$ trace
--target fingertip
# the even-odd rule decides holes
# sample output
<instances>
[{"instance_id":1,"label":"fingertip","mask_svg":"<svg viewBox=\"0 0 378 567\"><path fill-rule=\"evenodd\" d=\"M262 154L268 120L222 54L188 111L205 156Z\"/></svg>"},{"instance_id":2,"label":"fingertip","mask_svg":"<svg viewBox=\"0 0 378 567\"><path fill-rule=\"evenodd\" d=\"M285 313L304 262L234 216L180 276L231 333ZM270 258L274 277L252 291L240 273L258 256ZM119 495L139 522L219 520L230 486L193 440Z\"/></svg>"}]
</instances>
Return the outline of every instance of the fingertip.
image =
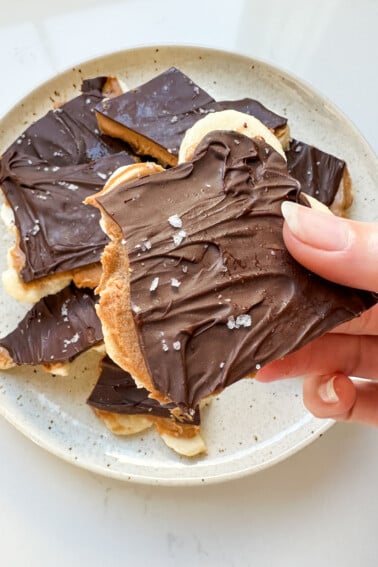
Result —
<instances>
[{"instance_id":1,"label":"fingertip","mask_svg":"<svg viewBox=\"0 0 378 567\"><path fill-rule=\"evenodd\" d=\"M286 377L280 371L280 366L279 362L273 362L268 364L262 368L256 373L255 378L257 381L267 383L275 381Z\"/></svg>"},{"instance_id":2,"label":"fingertip","mask_svg":"<svg viewBox=\"0 0 378 567\"><path fill-rule=\"evenodd\" d=\"M331 376L308 377L304 382L303 387L303 397L304 403L308 410L315 416L321 418L344 419L352 409L355 403L357 394L355 386L351 379L342 373L338 373Z\"/></svg>"}]
</instances>

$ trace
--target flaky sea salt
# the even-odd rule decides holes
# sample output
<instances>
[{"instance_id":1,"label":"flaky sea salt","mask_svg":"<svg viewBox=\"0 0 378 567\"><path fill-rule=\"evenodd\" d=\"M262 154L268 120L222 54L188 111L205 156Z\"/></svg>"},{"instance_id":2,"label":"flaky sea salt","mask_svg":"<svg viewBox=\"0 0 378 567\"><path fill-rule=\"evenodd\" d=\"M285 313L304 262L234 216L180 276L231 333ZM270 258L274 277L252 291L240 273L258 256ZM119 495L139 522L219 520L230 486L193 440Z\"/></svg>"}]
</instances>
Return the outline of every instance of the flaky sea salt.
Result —
<instances>
[{"instance_id":1,"label":"flaky sea salt","mask_svg":"<svg viewBox=\"0 0 378 567\"><path fill-rule=\"evenodd\" d=\"M252 323L252 320L250 315L246 314L242 314L237 316L235 323L237 327L250 327Z\"/></svg>"},{"instance_id":2,"label":"flaky sea salt","mask_svg":"<svg viewBox=\"0 0 378 567\"><path fill-rule=\"evenodd\" d=\"M185 231L184 230L180 230L178 233L173 235L173 240L175 245L178 246L180 245L187 235Z\"/></svg>"},{"instance_id":3,"label":"flaky sea salt","mask_svg":"<svg viewBox=\"0 0 378 567\"><path fill-rule=\"evenodd\" d=\"M178 279L174 278L171 278L171 286L174 287L178 288L181 284L181 283Z\"/></svg>"},{"instance_id":4,"label":"flaky sea salt","mask_svg":"<svg viewBox=\"0 0 378 567\"><path fill-rule=\"evenodd\" d=\"M40 228L39 224L36 223L33 227L29 234L33 236L36 236L40 230Z\"/></svg>"},{"instance_id":5,"label":"flaky sea salt","mask_svg":"<svg viewBox=\"0 0 378 567\"><path fill-rule=\"evenodd\" d=\"M150 287L150 291L155 291L157 288L159 284L159 277L155 277L152 281Z\"/></svg>"},{"instance_id":6,"label":"flaky sea salt","mask_svg":"<svg viewBox=\"0 0 378 567\"><path fill-rule=\"evenodd\" d=\"M233 316L230 316L227 321L227 327L231 330L235 328L235 320Z\"/></svg>"},{"instance_id":7,"label":"flaky sea salt","mask_svg":"<svg viewBox=\"0 0 378 567\"><path fill-rule=\"evenodd\" d=\"M79 188L78 185L71 183L70 183L63 181L58 181L57 184L68 189L72 191L76 191Z\"/></svg>"},{"instance_id":8,"label":"flaky sea salt","mask_svg":"<svg viewBox=\"0 0 378 567\"><path fill-rule=\"evenodd\" d=\"M179 351L181 349L181 345L180 341L177 341L173 342L173 349L177 351Z\"/></svg>"},{"instance_id":9,"label":"flaky sea salt","mask_svg":"<svg viewBox=\"0 0 378 567\"><path fill-rule=\"evenodd\" d=\"M180 217L176 214L172 215L168 218L169 225L170 224L172 227L177 228L182 228L182 221Z\"/></svg>"},{"instance_id":10,"label":"flaky sea salt","mask_svg":"<svg viewBox=\"0 0 378 567\"><path fill-rule=\"evenodd\" d=\"M68 315L68 306L69 300L66 300L62 305L61 310L61 314L64 318L65 317Z\"/></svg>"},{"instance_id":11,"label":"flaky sea salt","mask_svg":"<svg viewBox=\"0 0 378 567\"><path fill-rule=\"evenodd\" d=\"M71 339L64 339L64 347L66 347L71 344L77 343L80 337L79 333L75 333Z\"/></svg>"},{"instance_id":12,"label":"flaky sea salt","mask_svg":"<svg viewBox=\"0 0 378 567\"><path fill-rule=\"evenodd\" d=\"M238 329L242 327L246 328L251 326L252 322L251 316L247 314L241 314L236 317L236 319L232 316L229 317L227 321L227 326L230 330L234 329Z\"/></svg>"}]
</instances>

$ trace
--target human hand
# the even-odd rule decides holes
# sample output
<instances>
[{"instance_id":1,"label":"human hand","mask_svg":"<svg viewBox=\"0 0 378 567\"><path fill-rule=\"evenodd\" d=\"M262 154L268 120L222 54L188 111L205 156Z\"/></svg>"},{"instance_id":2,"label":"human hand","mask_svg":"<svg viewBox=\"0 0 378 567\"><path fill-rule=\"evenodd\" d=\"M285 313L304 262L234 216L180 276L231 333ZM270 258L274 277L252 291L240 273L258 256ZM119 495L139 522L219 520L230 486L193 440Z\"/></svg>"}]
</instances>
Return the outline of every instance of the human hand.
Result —
<instances>
[{"instance_id":1,"label":"human hand","mask_svg":"<svg viewBox=\"0 0 378 567\"><path fill-rule=\"evenodd\" d=\"M267 365L259 371L256 378L264 382L304 375L303 397L306 407L317 417L378 425L378 304L357 318L338 327L328 334L310 343L300 350ZM327 279L349 286L378 292L378 224L357 222L339 218L286 201L281 208L285 219L283 234L286 246L295 259L309 269ZM348 376L356 376L368 380L352 379Z\"/></svg>"}]
</instances>

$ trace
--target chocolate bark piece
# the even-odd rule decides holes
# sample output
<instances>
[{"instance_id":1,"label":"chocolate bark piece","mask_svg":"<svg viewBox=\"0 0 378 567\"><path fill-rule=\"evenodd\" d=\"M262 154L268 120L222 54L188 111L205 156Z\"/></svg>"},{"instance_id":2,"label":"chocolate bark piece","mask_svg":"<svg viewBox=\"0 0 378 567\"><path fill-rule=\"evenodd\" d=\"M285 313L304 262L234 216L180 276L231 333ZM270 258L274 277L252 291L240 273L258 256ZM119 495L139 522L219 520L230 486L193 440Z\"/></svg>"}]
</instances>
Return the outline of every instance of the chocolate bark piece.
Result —
<instances>
[{"instance_id":1,"label":"chocolate bark piece","mask_svg":"<svg viewBox=\"0 0 378 567\"><path fill-rule=\"evenodd\" d=\"M220 101L207 104L204 109L205 113L200 114L205 114L211 112L216 112L224 110L234 110L253 116L259 120L276 134L277 137L281 138L283 132L287 127L287 118L279 115L268 109L263 104L256 100L248 98L242 98L244 99L234 100Z\"/></svg>"},{"instance_id":2,"label":"chocolate bark piece","mask_svg":"<svg viewBox=\"0 0 378 567\"><path fill-rule=\"evenodd\" d=\"M268 110L259 102L246 98L241 100L217 102L181 71L173 67L146 83L115 98L101 102L96 109L100 129L108 134L118 137L128 142L138 154L151 155L163 163L171 166L176 165L179 148L186 131L197 121L208 113L228 109L234 109L254 116L259 119L270 128L282 134L282 130L286 128L287 120Z\"/></svg>"},{"instance_id":3,"label":"chocolate bark piece","mask_svg":"<svg viewBox=\"0 0 378 567\"><path fill-rule=\"evenodd\" d=\"M37 158L46 162L50 165L59 166L76 165L93 161L103 157L129 149L122 141L103 136L98 129L95 113L95 107L106 97L122 93L120 89L109 77L97 77L83 81L81 88L82 94L55 109L50 111L27 128L9 147L4 153L4 155L17 153L21 155Z\"/></svg>"},{"instance_id":4,"label":"chocolate bark piece","mask_svg":"<svg viewBox=\"0 0 378 567\"><path fill-rule=\"evenodd\" d=\"M206 136L198 148L192 161L103 193L93 199L103 210L104 224L113 241L107 246L103 259L103 269L107 275L101 284L99 313L104 326L109 332L109 346L117 356L113 358L156 396L157 391L190 413L201 399L234 383L271 361L292 352L341 323L359 315L378 301L374 294L341 286L322 279L297 263L288 252L283 242L281 205L284 200L297 201L300 197L299 183L288 175L285 160L262 140L249 138L234 132L213 132ZM132 333L123 323L130 307L135 326L136 344ZM144 361L146 372L142 371L140 360ZM128 255L123 253L126 241ZM132 369L134 359L139 359Z\"/></svg>"},{"instance_id":5,"label":"chocolate bark piece","mask_svg":"<svg viewBox=\"0 0 378 567\"><path fill-rule=\"evenodd\" d=\"M186 419L175 414L179 409L173 404L162 404L149 397L149 392L143 388L138 388L130 374L118 367L110 358L106 357L101 363L102 371L99 379L87 401L95 413L115 435L132 435L154 426L166 445L181 455L188 457L193 457L206 452L206 446L200 432L200 412L198 407L191 419Z\"/></svg>"},{"instance_id":6,"label":"chocolate bark piece","mask_svg":"<svg viewBox=\"0 0 378 567\"><path fill-rule=\"evenodd\" d=\"M7 366L4 362L6 355L9 361L16 365L49 365L64 362L70 362L78 355L101 342L103 338L101 324L97 316L95 309L97 298L91 289L78 289L71 285L54 295L47 296L38 302L24 317L13 332L0 339L0 346L2 353L0 364Z\"/></svg>"},{"instance_id":7,"label":"chocolate bark piece","mask_svg":"<svg viewBox=\"0 0 378 567\"><path fill-rule=\"evenodd\" d=\"M68 166L52 166L49 162L17 153L12 154L8 152L0 162L0 182L5 196L13 211L19 238L18 244L24 255L24 264L21 270L21 276L24 282L29 282L45 276L64 272L98 262L107 239L99 227L99 215L96 211L85 206L82 201L88 196L101 189L108 178L117 168L134 162L128 153L123 152L101 158L94 162Z\"/></svg>"},{"instance_id":8,"label":"chocolate bark piece","mask_svg":"<svg viewBox=\"0 0 378 567\"><path fill-rule=\"evenodd\" d=\"M205 109L209 112L215 112L225 110L235 110L253 116L259 120L270 129L275 130L285 127L287 124L287 118L279 115L270 110L258 101L250 98L244 98L237 100L218 101L207 104Z\"/></svg>"},{"instance_id":9,"label":"chocolate bark piece","mask_svg":"<svg viewBox=\"0 0 378 567\"><path fill-rule=\"evenodd\" d=\"M177 158L180 142L186 131L193 124L193 113L200 110L203 106L215 100L176 67L171 68L138 87L110 100L102 101L96 108L99 127L103 132L122 139L129 143L136 153L154 156L164 164L173 165L177 164Z\"/></svg>"},{"instance_id":10,"label":"chocolate bark piece","mask_svg":"<svg viewBox=\"0 0 378 567\"><path fill-rule=\"evenodd\" d=\"M298 140L292 139L288 149L285 153L287 158L288 168L288 172L296 179L300 182L302 190L309 195L314 197L324 204L333 209L335 213L343 216L352 203L352 191L351 182L345 161L342 160L315 147Z\"/></svg>"},{"instance_id":11,"label":"chocolate bark piece","mask_svg":"<svg viewBox=\"0 0 378 567\"><path fill-rule=\"evenodd\" d=\"M138 388L134 380L130 374L123 370L107 356L101 363L102 370L99 379L87 400L88 404L100 410L115 413L134 415L144 415L171 419L175 419L174 414L172 412L176 407L173 403L165 404L161 404L149 396L149 392L144 388ZM200 419L199 409L196 408L196 411L191 420L180 421L180 423L189 423L192 425L200 425Z\"/></svg>"}]
</instances>

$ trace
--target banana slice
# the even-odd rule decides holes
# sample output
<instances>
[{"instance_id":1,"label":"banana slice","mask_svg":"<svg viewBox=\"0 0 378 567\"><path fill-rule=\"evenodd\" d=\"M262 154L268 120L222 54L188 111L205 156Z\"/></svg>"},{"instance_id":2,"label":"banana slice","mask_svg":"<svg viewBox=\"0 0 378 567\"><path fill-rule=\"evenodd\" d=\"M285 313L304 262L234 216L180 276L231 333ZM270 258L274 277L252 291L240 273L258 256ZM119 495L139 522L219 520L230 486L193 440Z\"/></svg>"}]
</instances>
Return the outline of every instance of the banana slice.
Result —
<instances>
[{"instance_id":1,"label":"banana slice","mask_svg":"<svg viewBox=\"0 0 378 567\"><path fill-rule=\"evenodd\" d=\"M205 135L212 131L221 130L235 131L251 138L258 137L263 138L267 144L271 146L286 160L282 145L276 136L260 121L254 117L234 110L227 110L216 112L209 114L194 124L186 133L180 147L179 156L179 163L190 161L194 154L196 148Z\"/></svg>"}]
</instances>

